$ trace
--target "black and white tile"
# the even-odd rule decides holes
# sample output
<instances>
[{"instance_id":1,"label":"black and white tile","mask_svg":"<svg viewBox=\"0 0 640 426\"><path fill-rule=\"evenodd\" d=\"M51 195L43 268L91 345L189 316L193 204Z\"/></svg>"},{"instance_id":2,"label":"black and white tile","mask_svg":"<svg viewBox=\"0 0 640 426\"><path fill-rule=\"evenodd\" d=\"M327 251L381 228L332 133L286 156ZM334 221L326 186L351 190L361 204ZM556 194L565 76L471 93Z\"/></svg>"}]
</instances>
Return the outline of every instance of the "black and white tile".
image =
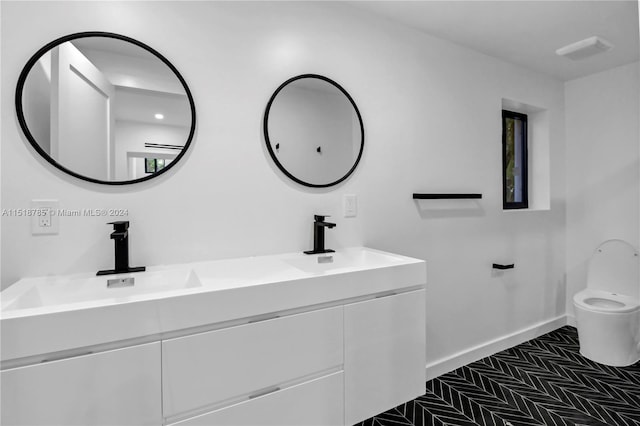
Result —
<instances>
[{"instance_id":1,"label":"black and white tile","mask_svg":"<svg viewBox=\"0 0 640 426\"><path fill-rule=\"evenodd\" d=\"M420 397L360 423L359 426L444 425L518 426L531 425L592 425L613 426L640 425L640 362L629 367L617 368L598 364L580 356L577 332L573 327L566 326L545 335L460 368L426 383L426 393Z\"/></svg>"}]
</instances>

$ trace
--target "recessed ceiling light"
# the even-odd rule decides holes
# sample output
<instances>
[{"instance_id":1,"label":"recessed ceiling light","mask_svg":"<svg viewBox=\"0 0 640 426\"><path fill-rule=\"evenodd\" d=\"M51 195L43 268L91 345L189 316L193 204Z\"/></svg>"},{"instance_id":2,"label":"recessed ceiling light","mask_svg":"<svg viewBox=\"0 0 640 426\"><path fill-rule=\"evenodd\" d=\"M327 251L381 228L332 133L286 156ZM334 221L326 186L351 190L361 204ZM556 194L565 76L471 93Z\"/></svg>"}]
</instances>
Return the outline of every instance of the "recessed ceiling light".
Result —
<instances>
[{"instance_id":1,"label":"recessed ceiling light","mask_svg":"<svg viewBox=\"0 0 640 426\"><path fill-rule=\"evenodd\" d=\"M566 57L575 60L583 59L614 48L613 44L604 39L596 36L593 36L586 39L568 45L556 50L557 55Z\"/></svg>"},{"instance_id":2,"label":"recessed ceiling light","mask_svg":"<svg viewBox=\"0 0 640 426\"><path fill-rule=\"evenodd\" d=\"M164 115L160 113L157 113L154 115L155 119L160 120L164 119Z\"/></svg>"}]
</instances>

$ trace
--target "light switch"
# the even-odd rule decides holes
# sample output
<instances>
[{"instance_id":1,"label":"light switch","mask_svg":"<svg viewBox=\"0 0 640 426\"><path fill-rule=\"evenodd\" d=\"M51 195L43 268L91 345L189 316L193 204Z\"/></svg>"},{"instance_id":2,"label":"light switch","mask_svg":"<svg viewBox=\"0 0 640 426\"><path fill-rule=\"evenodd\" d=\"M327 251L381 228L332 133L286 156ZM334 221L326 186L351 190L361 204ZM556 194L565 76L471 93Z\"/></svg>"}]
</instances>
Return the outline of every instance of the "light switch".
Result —
<instances>
[{"instance_id":1,"label":"light switch","mask_svg":"<svg viewBox=\"0 0 640 426\"><path fill-rule=\"evenodd\" d=\"M54 235L59 233L59 222L58 218L59 202L58 200L32 200L30 212L31 216L31 225L32 235Z\"/></svg>"},{"instance_id":2,"label":"light switch","mask_svg":"<svg viewBox=\"0 0 640 426\"><path fill-rule=\"evenodd\" d=\"M343 197L343 203L344 217L357 217L357 196L353 194L345 194Z\"/></svg>"}]
</instances>

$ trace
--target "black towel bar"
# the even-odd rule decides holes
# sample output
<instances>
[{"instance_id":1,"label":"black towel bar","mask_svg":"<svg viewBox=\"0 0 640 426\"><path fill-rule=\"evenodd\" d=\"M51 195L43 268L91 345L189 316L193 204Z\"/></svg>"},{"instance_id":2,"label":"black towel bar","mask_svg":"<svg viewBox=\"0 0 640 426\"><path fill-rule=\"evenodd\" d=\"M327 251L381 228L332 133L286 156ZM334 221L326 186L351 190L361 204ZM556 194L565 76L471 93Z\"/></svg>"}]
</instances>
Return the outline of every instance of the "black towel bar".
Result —
<instances>
[{"instance_id":1,"label":"black towel bar","mask_svg":"<svg viewBox=\"0 0 640 426\"><path fill-rule=\"evenodd\" d=\"M473 193L413 193L413 199L481 199L483 194Z\"/></svg>"},{"instance_id":2,"label":"black towel bar","mask_svg":"<svg viewBox=\"0 0 640 426\"><path fill-rule=\"evenodd\" d=\"M493 264L492 268L495 269L504 270L509 269L513 269L515 265L513 264L504 265L500 264L493 263Z\"/></svg>"}]
</instances>

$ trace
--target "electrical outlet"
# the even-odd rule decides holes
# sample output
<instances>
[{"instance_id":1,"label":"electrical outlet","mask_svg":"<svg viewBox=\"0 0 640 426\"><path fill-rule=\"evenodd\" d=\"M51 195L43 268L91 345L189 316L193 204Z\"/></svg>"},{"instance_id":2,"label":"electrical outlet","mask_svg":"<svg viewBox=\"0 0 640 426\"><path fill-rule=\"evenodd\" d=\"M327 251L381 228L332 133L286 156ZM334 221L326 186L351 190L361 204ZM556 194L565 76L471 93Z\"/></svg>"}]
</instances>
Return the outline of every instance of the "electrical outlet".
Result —
<instances>
[{"instance_id":1,"label":"electrical outlet","mask_svg":"<svg viewBox=\"0 0 640 426\"><path fill-rule=\"evenodd\" d=\"M357 196L353 194L345 194L343 197L343 205L344 217L357 217Z\"/></svg>"},{"instance_id":2,"label":"electrical outlet","mask_svg":"<svg viewBox=\"0 0 640 426\"><path fill-rule=\"evenodd\" d=\"M32 235L54 235L59 233L59 223L57 214L59 207L59 200L32 200L31 205L31 225Z\"/></svg>"},{"instance_id":3,"label":"electrical outlet","mask_svg":"<svg viewBox=\"0 0 640 426\"><path fill-rule=\"evenodd\" d=\"M39 209L41 210L37 212L38 223L39 228L50 228L51 226L51 210L49 209Z\"/></svg>"}]
</instances>

